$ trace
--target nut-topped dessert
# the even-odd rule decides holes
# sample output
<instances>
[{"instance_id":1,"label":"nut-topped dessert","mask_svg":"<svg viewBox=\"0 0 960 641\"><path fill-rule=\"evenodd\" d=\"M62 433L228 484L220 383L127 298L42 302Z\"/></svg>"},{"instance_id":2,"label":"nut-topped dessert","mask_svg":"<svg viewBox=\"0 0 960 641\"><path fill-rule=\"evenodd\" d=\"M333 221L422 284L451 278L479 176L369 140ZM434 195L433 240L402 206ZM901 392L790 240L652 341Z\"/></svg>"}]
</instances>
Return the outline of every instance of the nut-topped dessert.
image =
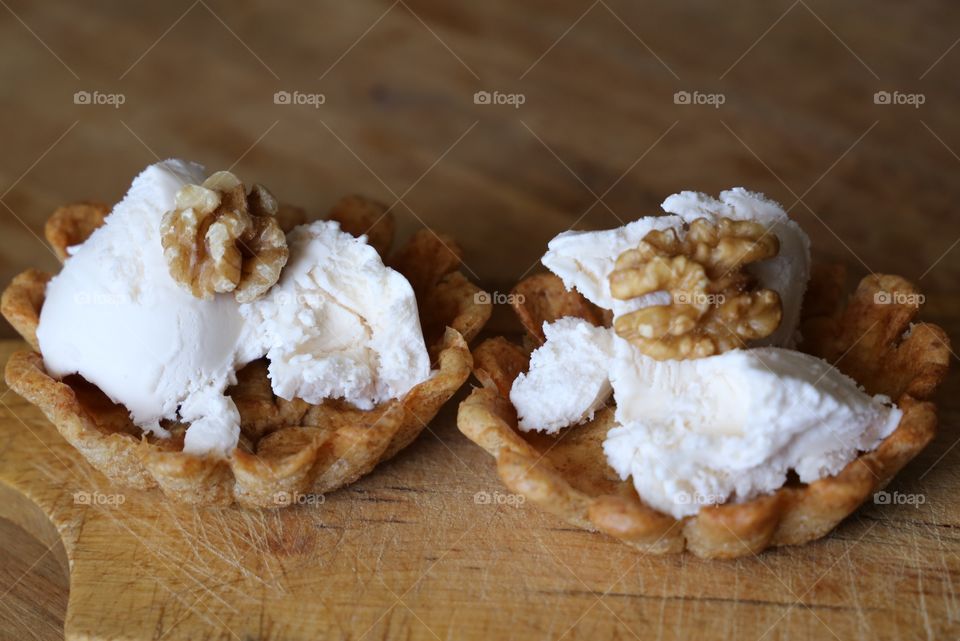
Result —
<instances>
[{"instance_id":1,"label":"nut-topped dessert","mask_svg":"<svg viewBox=\"0 0 960 641\"><path fill-rule=\"evenodd\" d=\"M14 353L5 370L9 386L39 407L88 461L111 478L139 488L161 487L172 498L193 503L284 507L292 494L324 493L355 480L410 443L468 376L471 357L466 345L489 318L490 307L458 270L460 259L456 242L426 230L414 235L401 251L390 254L394 225L386 207L355 195L338 202L327 220L281 203L261 184L247 189L237 175L224 171L209 174L198 164L172 160L151 165L135 178L125 198L112 208L82 203L58 209L47 225L47 237L65 265L54 277L32 270L18 276L2 295L2 312L35 350Z\"/></svg>"},{"instance_id":2,"label":"nut-topped dessert","mask_svg":"<svg viewBox=\"0 0 960 641\"><path fill-rule=\"evenodd\" d=\"M487 341L474 350L475 374L485 384L461 404L458 425L465 434L497 458L499 475L510 489L579 526L607 533L642 549L659 553L689 550L703 557L735 557L778 545L802 543L823 536L922 449L936 430L934 406L926 401L946 373L950 345L942 329L929 324L909 324L917 310L883 303L877 292L913 290L908 282L893 276L867 276L846 306L841 299L841 271L810 267L809 238L778 204L740 188L715 198L687 191L670 197L662 204L667 215L642 218L615 230L562 233L551 241L542 262L553 274L533 276L515 287L515 308L529 335L523 348L501 338Z\"/></svg>"}]
</instances>

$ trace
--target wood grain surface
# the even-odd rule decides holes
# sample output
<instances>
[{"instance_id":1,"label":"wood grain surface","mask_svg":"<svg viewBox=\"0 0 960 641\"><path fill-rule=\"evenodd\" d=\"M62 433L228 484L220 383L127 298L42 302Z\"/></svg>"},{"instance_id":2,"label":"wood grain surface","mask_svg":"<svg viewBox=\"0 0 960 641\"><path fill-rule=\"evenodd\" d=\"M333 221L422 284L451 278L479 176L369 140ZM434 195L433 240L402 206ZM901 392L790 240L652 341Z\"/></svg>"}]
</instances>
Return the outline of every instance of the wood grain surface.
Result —
<instances>
[{"instance_id":1,"label":"wood grain surface","mask_svg":"<svg viewBox=\"0 0 960 641\"><path fill-rule=\"evenodd\" d=\"M944 2L785 0L763 3L581 1L445 2L414 0L304 3L207 0L142 4L116 0L79 3L3 0L0 12L0 126L6 152L0 156L0 281L28 267L55 269L56 260L41 241L43 222L56 205L79 199L117 200L138 170L159 158L182 156L265 183L286 201L323 209L344 193L360 192L394 204L401 238L424 226L455 235L465 247L468 270L491 291L503 293L536 265L547 240L564 229L610 227L655 210L665 196L687 187L712 193L739 184L779 199L810 234L818 257L848 263L854 275L895 272L919 283L928 299L922 316L960 337L960 128L955 117L960 103L960 5ZM65 632L71 639L536 638L940 639L960 636L958 505L958 375L954 372L940 394L941 433L888 489L924 497L924 505L868 505L822 542L733 562L645 557L502 497L489 459L455 430L451 404L411 448L359 484L316 505L279 513L199 512L168 505L155 495L112 489L75 456L49 425L12 393L0 392L0 511L19 526L0 523L0 637L58 639L66 592L59 568L69 554L73 565ZM474 103L477 91L522 95L522 106ZM274 103L277 92L323 97L323 105ZM124 504L76 504L75 491L108 498L123 491ZM499 305L490 332L516 332L511 315ZM120 94L123 105L74 103L75 92L88 92L92 102ZM715 104L676 104L677 91ZM876 104L876 91L898 100L924 104ZM489 492L491 504L475 503L477 492Z\"/></svg>"}]
</instances>

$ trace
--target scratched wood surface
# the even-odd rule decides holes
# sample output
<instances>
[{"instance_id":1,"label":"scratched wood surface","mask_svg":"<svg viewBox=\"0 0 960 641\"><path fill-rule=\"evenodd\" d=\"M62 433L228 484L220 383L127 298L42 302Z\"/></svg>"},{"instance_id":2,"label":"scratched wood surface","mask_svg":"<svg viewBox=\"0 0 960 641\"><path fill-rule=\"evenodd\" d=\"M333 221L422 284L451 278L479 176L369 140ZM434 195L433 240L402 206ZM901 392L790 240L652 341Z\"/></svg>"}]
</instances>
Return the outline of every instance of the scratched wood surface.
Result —
<instances>
[{"instance_id":1,"label":"scratched wood surface","mask_svg":"<svg viewBox=\"0 0 960 641\"><path fill-rule=\"evenodd\" d=\"M184 156L264 182L287 201L322 208L345 192L362 192L396 205L400 236L426 225L461 239L468 268L488 289L503 293L535 265L547 239L571 226L605 228L654 210L665 195L688 187L711 192L741 184L778 198L811 235L819 257L848 263L853 273L896 272L918 282L928 297L924 316L960 337L959 128L960 6L946 2L891 3L778 0L770 3L639 3L622 0L445 2L423 0L307 3L204 0L136 5L117 0L80 3L3 0L0 18L0 281L29 266L53 269L56 261L39 240L46 215L60 203L87 197L115 201L138 170L161 157ZM317 504L282 513L200 512L168 505L154 495L116 490L77 460L48 424L13 394L0 393L0 510L11 522L0 522L0 637L53 639L64 615L69 638L483 638L689 638L956 638L960 613L954 586L958 569L958 376L954 372L940 395L942 431L925 453L898 476L890 490L925 497L923 506L866 506L823 542L734 562L644 557L600 537L576 531L524 505L475 503L476 494L500 488L486 456L455 431L451 405L410 449L364 481ZM521 106L474 104L477 90L523 95ZM324 96L322 106L274 104L277 91ZM121 106L74 104L74 92L123 95ZM922 106L875 104L877 91L923 96ZM683 91L720 102L720 106L675 104L674 93ZM492 331L516 332L510 315L498 305ZM96 497L89 507L74 502L75 491ZM68 611L65 574L68 555L72 563Z\"/></svg>"}]
</instances>

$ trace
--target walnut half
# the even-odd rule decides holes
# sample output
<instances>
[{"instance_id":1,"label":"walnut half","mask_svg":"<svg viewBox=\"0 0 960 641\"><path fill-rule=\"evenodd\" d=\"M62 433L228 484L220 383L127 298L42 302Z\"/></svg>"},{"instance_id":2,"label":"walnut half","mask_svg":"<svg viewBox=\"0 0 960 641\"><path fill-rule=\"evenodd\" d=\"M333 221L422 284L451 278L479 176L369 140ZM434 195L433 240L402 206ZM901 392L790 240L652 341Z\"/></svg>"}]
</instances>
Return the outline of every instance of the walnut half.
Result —
<instances>
[{"instance_id":1,"label":"walnut half","mask_svg":"<svg viewBox=\"0 0 960 641\"><path fill-rule=\"evenodd\" d=\"M614 297L624 300L659 291L667 291L672 299L669 304L645 307L618 317L613 324L616 332L646 354L658 360L699 358L746 346L746 341L770 336L780 324L782 313L780 297L775 291L758 288L755 280L743 269L746 264L775 256L779 251L779 240L759 223L721 218L717 225L702 217L694 221L682 238L672 229L648 233L636 249L629 250L620 255L610 276L611 291Z\"/></svg>"},{"instance_id":2,"label":"walnut half","mask_svg":"<svg viewBox=\"0 0 960 641\"><path fill-rule=\"evenodd\" d=\"M161 228L161 241L170 273L174 280L198 298L209 299L216 293L233 292L238 302L249 302L260 296L276 283L289 255L285 236L277 221L278 202L263 185L255 184L248 193L240 179L228 171L219 171L207 178L202 185L186 185L178 192L174 209L164 215Z\"/></svg>"}]
</instances>

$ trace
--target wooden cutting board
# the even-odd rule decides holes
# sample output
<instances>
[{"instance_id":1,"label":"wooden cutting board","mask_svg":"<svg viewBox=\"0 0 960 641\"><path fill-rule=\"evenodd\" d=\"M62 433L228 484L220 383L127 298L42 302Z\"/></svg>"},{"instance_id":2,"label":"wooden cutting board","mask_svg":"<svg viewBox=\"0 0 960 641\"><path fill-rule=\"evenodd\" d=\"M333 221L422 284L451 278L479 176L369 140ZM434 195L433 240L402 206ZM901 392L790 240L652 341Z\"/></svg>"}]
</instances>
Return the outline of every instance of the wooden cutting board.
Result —
<instances>
[{"instance_id":1,"label":"wooden cutting board","mask_svg":"<svg viewBox=\"0 0 960 641\"><path fill-rule=\"evenodd\" d=\"M556 0L281 2L57 3L5 0L0 8L0 125L6 152L0 156L0 286L26 267L56 270L56 260L38 240L53 208L76 199L118 200L137 171L160 157L183 156L263 182L287 201L321 210L348 191L396 201L400 238L423 226L454 235L464 246L471 277L503 295L532 268L549 239L572 225L604 229L655 210L666 195L690 187L714 193L734 185L749 186L784 203L829 261L846 260L859 278L867 269L902 275L920 284L929 301L923 316L960 338L957 117L960 3L845 3L816 0L752 3ZM42 588L22 589L52 556L72 565L66 632L69 639L454 639L689 639L928 639L959 638L960 605L954 585L960 563L959 367L942 390L941 434L889 489L925 495L923 506L865 506L823 542L728 563L644 556L503 497L489 458L455 430L453 403L412 447L356 485L313 504L275 513L185 508L167 504L159 495L115 489L76 457L44 418L0 384L0 512L54 547L35 565L43 547L25 547L0 527L1 547L23 559L0 566L0 639L56 638L34 624L44 604ZM279 91L324 92L324 107L274 105L273 93ZM74 105L74 91L123 92L124 107ZM924 108L874 104L878 90L925 93ZM723 92L723 108L676 104L677 91ZM480 90L524 93L523 108L473 103ZM0 344L0 363L20 344Z\"/></svg>"},{"instance_id":2,"label":"wooden cutting board","mask_svg":"<svg viewBox=\"0 0 960 641\"><path fill-rule=\"evenodd\" d=\"M887 488L894 501L910 498L923 504L866 505L823 541L734 561L703 561L689 556L649 557L604 537L572 528L505 493L486 454L455 431L455 403L451 403L413 446L352 487L286 510L203 509L167 503L161 494L115 487L79 458L40 413L5 387L0 387L0 513L55 548L61 538L69 561L70 597L65 626L67 639L239 640L358 639L507 639L574 638L623 639L756 638L924 639L955 638L960 631L960 605L953 582L960 572L960 516L955 495L960 487L960 449L948 449L956 436L944 433ZM23 344L0 341L0 361Z\"/></svg>"}]
</instances>

